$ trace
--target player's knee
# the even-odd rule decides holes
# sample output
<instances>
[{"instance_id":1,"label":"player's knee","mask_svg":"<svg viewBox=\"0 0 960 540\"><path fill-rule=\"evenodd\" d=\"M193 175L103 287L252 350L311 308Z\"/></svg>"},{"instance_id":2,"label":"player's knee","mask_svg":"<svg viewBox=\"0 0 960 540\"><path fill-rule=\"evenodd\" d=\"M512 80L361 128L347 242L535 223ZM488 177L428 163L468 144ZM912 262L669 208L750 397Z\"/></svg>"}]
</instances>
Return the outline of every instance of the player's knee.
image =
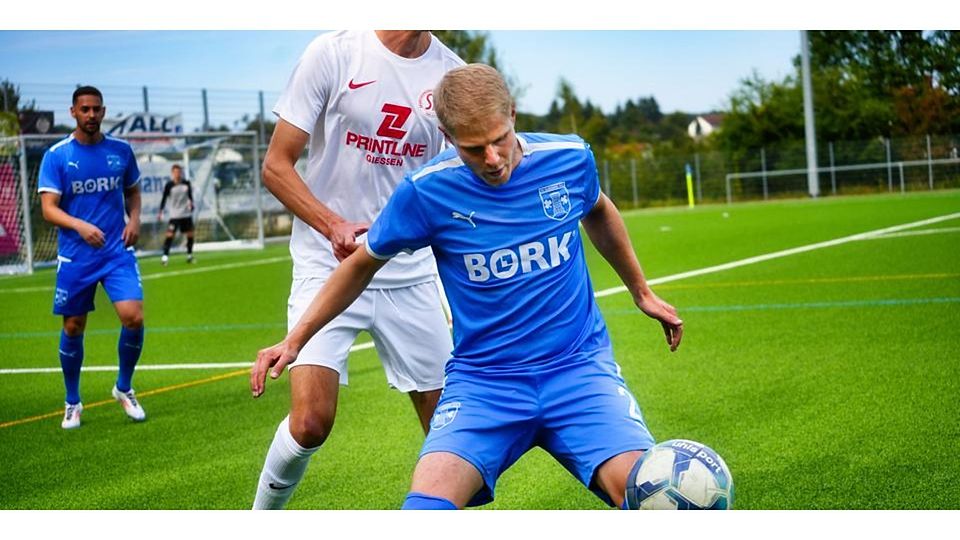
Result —
<instances>
[{"instance_id":1,"label":"player's knee","mask_svg":"<svg viewBox=\"0 0 960 540\"><path fill-rule=\"evenodd\" d=\"M298 444L305 448L313 448L322 445L329 435L333 427L334 419L332 415L321 415L313 414L297 415L291 414L289 424L290 431L291 435Z\"/></svg>"},{"instance_id":2,"label":"player's knee","mask_svg":"<svg viewBox=\"0 0 960 540\"><path fill-rule=\"evenodd\" d=\"M143 328L144 324L144 320L142 311L125 314L121 319L122 325L129 330L139 330Z\"/></svg>"},{"instance_id":3,"label":"player's knee","mask_svg":"<svg viewBox=\"0 0 960 540\"><path fill-rule=\"evenodd\" d=\"M81 335L84 333L86 324L86 319L77 317L69 317L64 319L64 324L63 329L67 336L72 337L76 337Z\"/></svg>"}]
</instances>

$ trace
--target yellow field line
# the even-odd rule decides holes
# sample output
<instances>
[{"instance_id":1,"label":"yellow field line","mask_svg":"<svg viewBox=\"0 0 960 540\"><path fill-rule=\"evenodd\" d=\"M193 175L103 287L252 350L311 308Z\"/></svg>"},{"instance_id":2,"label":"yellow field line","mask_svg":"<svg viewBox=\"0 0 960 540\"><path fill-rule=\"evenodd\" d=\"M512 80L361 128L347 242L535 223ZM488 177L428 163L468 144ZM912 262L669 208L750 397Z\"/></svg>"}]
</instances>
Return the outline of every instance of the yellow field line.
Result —
<instances>
[{"instance_id":1,"label":"yellow field line","mask_svg":"<svg viewBox=\"0 0 960 540\"><path fill-rule=\"evenodd\" d=\"M137 394L138 398L144 397L203 384L214 382L244 374L250 374L250 369L244 369L203 379L160 388L143 392ZM0 424L0 429L64 415L63 411L56 411L49 413L35 416L7 422ZM101 406L106 404L115 403L115 399L108 399L84 405L84 410L95 407Z\"/></svg>"},{"instance_id":2,"label":"yellow field line","mask_svg":"<svg viewBox=\"0 0 960 540\"><path fill-rule=\"evenodd\" d=\"M802 284L831 283L862 282L896 280L943 279L960 277L960 273L933 273L929 274L909 274L885 276L864 276L829 278L790 279L723 282L699 284L665 284L657 286L657 290L676 289L690 289L756 286L775 285Z\"/></svg>"}]
</instances>

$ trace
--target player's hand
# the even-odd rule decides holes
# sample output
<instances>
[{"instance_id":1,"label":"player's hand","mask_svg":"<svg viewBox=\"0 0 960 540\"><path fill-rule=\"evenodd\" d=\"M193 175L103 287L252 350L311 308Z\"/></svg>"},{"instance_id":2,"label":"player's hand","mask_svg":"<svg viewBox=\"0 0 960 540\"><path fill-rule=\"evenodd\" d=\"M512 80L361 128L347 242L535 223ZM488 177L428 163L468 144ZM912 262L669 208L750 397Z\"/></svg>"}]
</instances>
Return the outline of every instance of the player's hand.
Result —
<instances>
[{"instance_id":1,"label":"player's hand","mask_svg":"<svg viewBox=\"0 0 960 540\"><path fill-rule=\"evenodd\" d=\"M366 232L369 229L370 223L359 223L344 221L332 226L328 237L333 248L334 254L338 261L341 262L351 255L355 251L359 245L356 241L356 237Z\"/></svg>"},{"instance_id":2,"label":"player's hand","mask_svg":"<svg viewBox=\"0 0 960 540\"><path fill-rule=\"evenodd\" d=\"M87 222L81 221L76 227L75 229L84 241L94 248L100 248L104 246L105 242L105 237L102 231L94 225Z\"/></svg>"},{"instance_id":3,"label":"player's hand","mask_svg":"<svg viewBox=\"0 0 960 540\"><path fill-rule=\"evenodd\" d=\"M273 346L259 351L255 362L251 370L250 387L254 398L258 397L263 394L265 387L265 377L269 368L271 378L276 379L281 375L286 366L296 359L298 351L285 340Z\"/></svg>"},{"instance_id":4,"label":"player's hand","mask_svg":"<svg viewBox=\"0 0 960 540\"><path fill-rule=\"evenodd\" d=\"M663 328L667 342L670 347L671 352L675 351L679 345L682 338L683 330L683 321L678 317L676 308L661 299L651 291L636 300L636 305L640 309L647 315L659 321Z\"/></svg>"},{"instance_id":5,"label":"player's hand","mask_svg":"<svg viewBox=\"0 0 960 540\"><path fill-rule=\"evenodd\" d=\"M129 247L135 245L139 237L140 223L138 219L130 219L124 228L122 235L125 247Z\"/></svg>"},{"instance_id":6,"label":"player's hand","mask_svg":"<svg viewBox=\"0 0 960 540\"><path fill-rule=\"evenodd\" d=\"M163 219L163 212L162 210L158 212L158 221L162 221Z\"/></svg>"}]
</instances>

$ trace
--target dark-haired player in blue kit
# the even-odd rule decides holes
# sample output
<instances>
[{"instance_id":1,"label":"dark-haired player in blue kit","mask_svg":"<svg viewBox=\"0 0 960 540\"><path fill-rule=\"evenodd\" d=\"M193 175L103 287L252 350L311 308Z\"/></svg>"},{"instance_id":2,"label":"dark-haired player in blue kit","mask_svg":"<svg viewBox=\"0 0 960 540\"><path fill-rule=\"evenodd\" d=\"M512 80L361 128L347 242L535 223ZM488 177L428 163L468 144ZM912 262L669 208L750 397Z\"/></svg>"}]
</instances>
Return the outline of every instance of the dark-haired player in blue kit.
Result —
<instances>
[{"instance_id":1,"label":"dark-haired player in blue kit","mask_svg":"<svg viewBox=\"0 0 960 540\"><path fill-rule=\"evenodd\" d=\"M432 246L453 313L455 348L445 367L446 383L414 473L404 509L450 509L492 501L497 478L529 449L540 445L606 503L623 508L627 474L643 452L655 444L614 360L607 330L594 299L578 225L582 224L592 242L620 276L640 310L661 323L671 350L681 342L682 324L674 308L649 289L620 215L610 200L600 192L595 160L587 144L577 136L516 133L513 101L500 73L488 66L473 64L449 71L434 92L436 113L452 147L406 178L370 229L365 250L358 250L336 270L297 325L280 344L260 351L250 377L253 394L261 393L268 368L275 379L311 336L352 301L386 260L399 252Z\"/></svg>"},{"instance_id":2,"label":"dark-haired player in blue kit","mask_svg":"<svg viewBox=\"0 0 960 540\"><path fill-rule=\"evenodd\" d=\"M143 291L133 247L139 237L141 201L138 183L140 174L133 151L127 142L104 135L100 129L105 113L101 91L90 86L76 88L70 110L78 125L70 136L47 150L41 163L38 187L44 219L58 227L58 264L53 312L64 317L59 349L66 390L66 405L62 428L67 429L79 427L83 407L80 399L79 380L84 353L83 338L88 313L93 310L97 284L102 283L122 323L118 345L119 371L112 395L123 407L126 414L135 421L145 420L145 414L131 386L132 375L143 345Z\"/></svg>"}]
</instances>

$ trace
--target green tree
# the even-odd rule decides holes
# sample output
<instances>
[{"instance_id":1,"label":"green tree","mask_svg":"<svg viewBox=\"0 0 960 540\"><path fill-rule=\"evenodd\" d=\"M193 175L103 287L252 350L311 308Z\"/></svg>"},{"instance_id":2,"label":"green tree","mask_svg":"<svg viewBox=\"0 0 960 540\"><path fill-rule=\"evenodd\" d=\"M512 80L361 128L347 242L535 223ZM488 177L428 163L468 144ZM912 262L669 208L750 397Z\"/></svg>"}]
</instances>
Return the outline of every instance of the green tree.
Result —
<instances>
[{"instance_id":1,"label":"green tree","mask_svg":"<svg viewBox=\"0 0 960 540\"><path fill-rule=\"evenodd\" d=\"M24 103L21 107L20 99L21 101L20 87L5 79L0 82L0 110L7 112L11 112L15 114L21 111L35 110L35 99Z\"/></svg>"},{"instance_id":2,"label":"green tree","mask_svg":"<svg viewBox=\"0 0 960 540\"><path fill-rule=\"evenodd\" d=\"M560 102L558 108L560 112L557 124L558 131L569 133L578 133L578 126L582 126L584 122L583 113L583 106L578 99L571 83L562 77L558 83L557 96Z\"/></svg>"},{"instance_id":3,"label":"green tree","mask_svg":"<svg viewBox=\"0 0 960 540\"><path fill-rule=\"evenodd\" d=\"M524 94L524 88L513 75L506 72L505 67L500 60L498 53L491 43L489 33L481 31L449 30L432 30L431 32L442 42L467 63L483 63L495 68L503 74L511 93L515 99L519 99Z\"/></svg>"}]
</instances>

